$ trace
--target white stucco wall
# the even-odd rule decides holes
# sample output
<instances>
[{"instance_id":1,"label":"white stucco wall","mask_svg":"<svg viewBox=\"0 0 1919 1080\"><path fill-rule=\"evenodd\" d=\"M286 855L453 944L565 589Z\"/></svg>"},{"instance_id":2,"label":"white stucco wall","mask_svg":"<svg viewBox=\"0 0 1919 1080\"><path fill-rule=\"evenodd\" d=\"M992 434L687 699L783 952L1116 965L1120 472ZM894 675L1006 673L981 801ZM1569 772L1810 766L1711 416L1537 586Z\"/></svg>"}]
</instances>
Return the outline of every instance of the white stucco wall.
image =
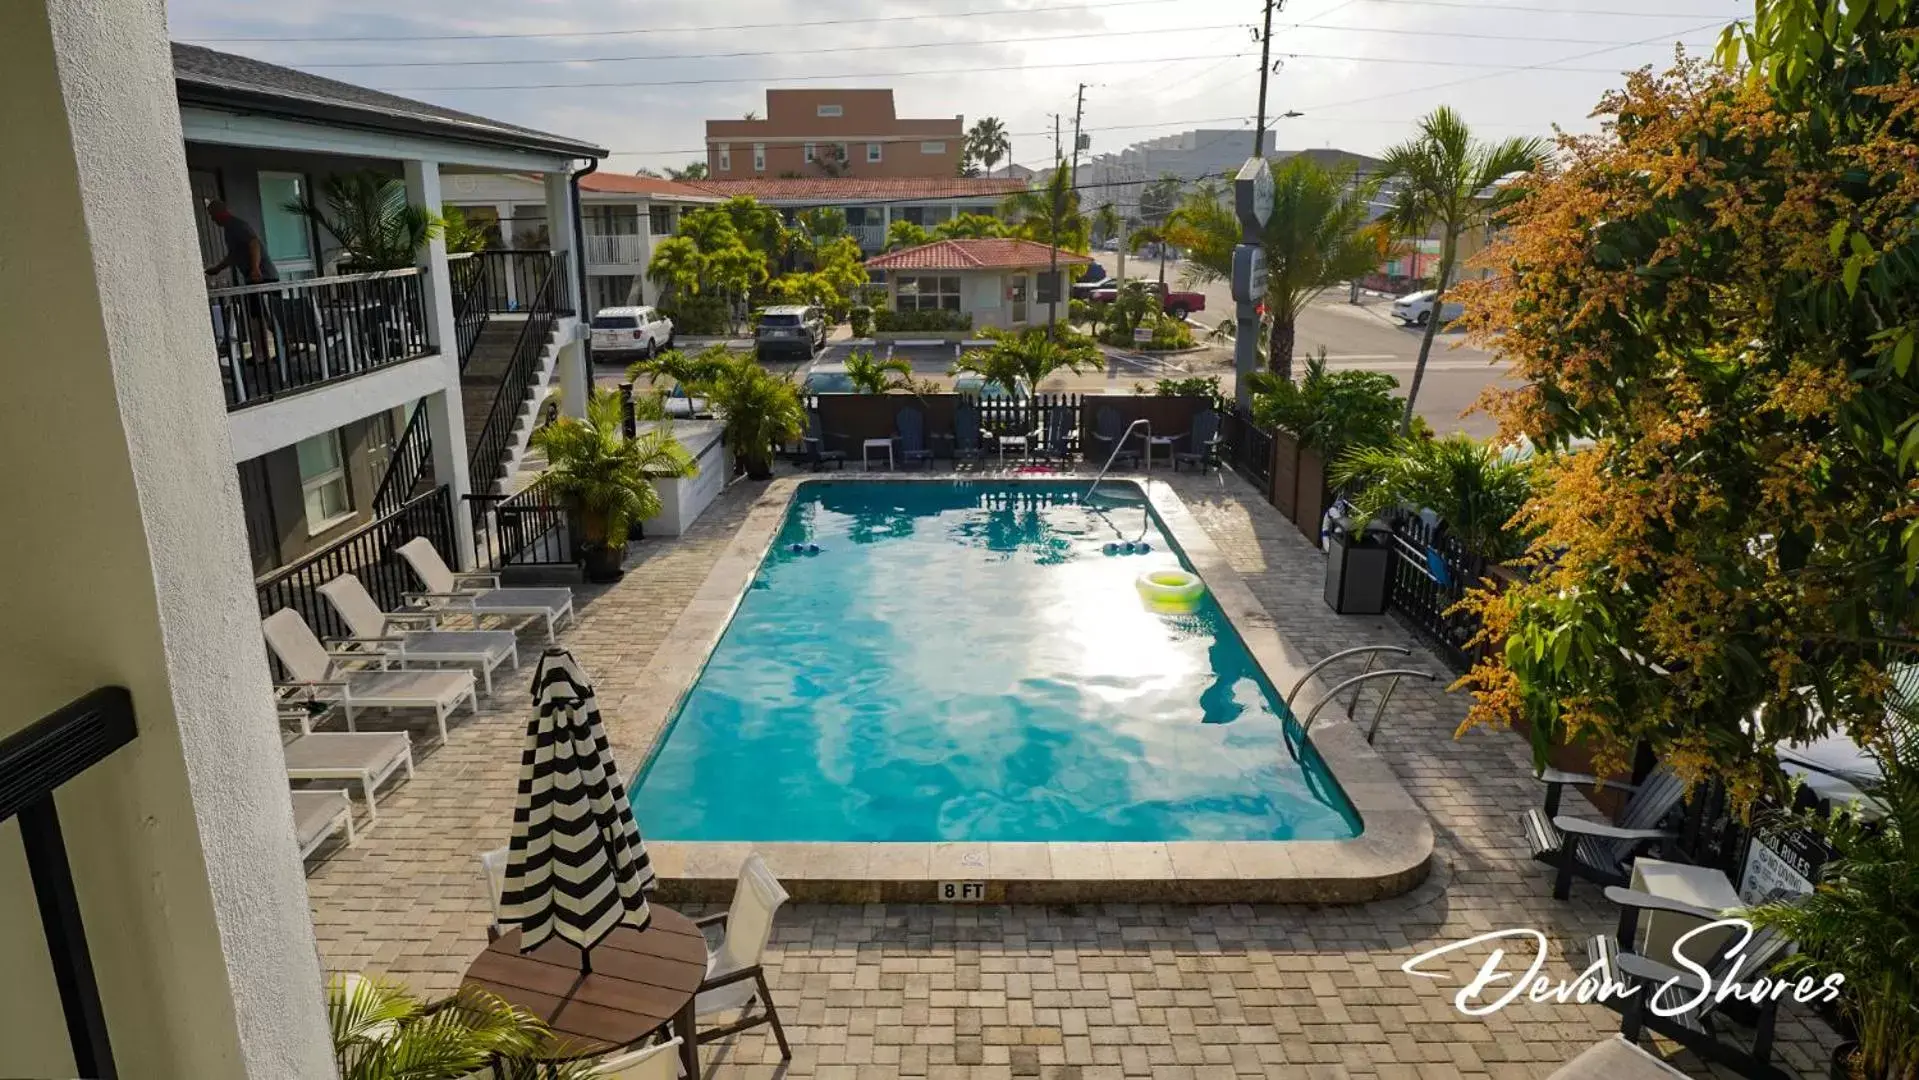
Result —
<instances>
[{"instance_id":1,"label":"white stucco wall","mask_svg":"<svg viewBox=\"0 0 1919 1080\"><path fill-rule=\"evenodd\" d=\"M205 308L162 5L29 0L0 5L0 151L19 167L0 169L0 290L10 301L4 349L10 392L0 398L0 451L10 463L9 524L0 534L0 677L10 699L0 721L1 737L96 686L119 683L133 692L140 737L60 791L57 800L116 1059L123 1075L210 1078L332 1076L315 949L247 562L237 485ZM38 919L0 933L1 1075L47 1075L40 1065L64 1053L65 1028L16 1020L44 1017L42 965L9 962L33 944ZM0 874L0 913L32 903L27 881Z\"/></svg>"}]
</instances>

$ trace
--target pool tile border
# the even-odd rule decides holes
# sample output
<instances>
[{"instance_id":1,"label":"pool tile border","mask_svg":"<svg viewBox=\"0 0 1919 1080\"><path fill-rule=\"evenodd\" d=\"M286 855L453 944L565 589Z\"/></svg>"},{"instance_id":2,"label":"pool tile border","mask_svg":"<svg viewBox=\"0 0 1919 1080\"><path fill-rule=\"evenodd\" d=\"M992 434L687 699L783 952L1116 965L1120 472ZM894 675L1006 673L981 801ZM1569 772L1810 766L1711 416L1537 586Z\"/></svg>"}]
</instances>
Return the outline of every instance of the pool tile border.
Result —
<instances>
[{"instance_id":1,"label":"pool tile border","mask_svg":"<svg viewBox=\"0 0 1919 1080\"><path fill-rule=\"evenodd\" d=\"M942 881L984 881L986 903L1175 902L1366 902L1407 892L1427 878L1434 846L1433 826L1383 759L1364 741L1356 724L1335 706L1316 721L1311 740L1363 822L1361 836L1339 841L1187 841L1160 843L721 843L648 841L663 901L723 901L731 896L741 860L756 850L797 900L825 902L926 902L936 900ZM680 701L691 688L738 606L801 486L824 480L877 483L1090 481L1090 476L1068 473L1039 477L930 473L914 476L785 477L768 485L636 684L610 711L609 737L618 759L636 765L648 759ZM1146 496L1183 554L1207 586L1272 684L1284 693L1310 666L1280 634L1270 615L1169 485L1146 483ZM1128 475L1112 482L1139 484L1142 478Z\"/></svg>"}]
</instances>

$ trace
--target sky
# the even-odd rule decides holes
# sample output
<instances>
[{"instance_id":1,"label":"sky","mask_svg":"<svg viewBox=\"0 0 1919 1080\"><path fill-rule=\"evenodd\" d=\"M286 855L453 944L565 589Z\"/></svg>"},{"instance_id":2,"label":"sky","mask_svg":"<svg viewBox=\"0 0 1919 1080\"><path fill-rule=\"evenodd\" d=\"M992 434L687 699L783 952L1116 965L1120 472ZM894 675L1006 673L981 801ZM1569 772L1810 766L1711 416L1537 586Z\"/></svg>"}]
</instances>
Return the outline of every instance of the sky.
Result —
<instances>
[{"instance_id":1,"label":"sky","mask_svg":"<svg viewBox=\"0 0 1919 1080\"><path fill-rule=\"evenodd\" d=\"M1082 124L1095 154L1192 128L1246 128L1249 151L1258 95L1261 0L406 0L304 0L288 5L218 0L170 0L172 37L591 142L615 151L605 170L665 169L703 157L704 121L764 111L765 87L892 87L902 117L997 116L1012 135L1014 161L1036 167L1051 165L1054 114L1070 134L1078 87L1085 84ZM1669 65L1677 42L1709 53L1721 26L1751 11L1735 0L1284 0L1274 16L1268 112L1304 114L1273 121L1280 150L1331 147L1370 154L1412 136L1418 115L1438 104L1452 105L1485 138L1595 129L1590 110L1627 69Z\"/></svg>"}]
</instances>

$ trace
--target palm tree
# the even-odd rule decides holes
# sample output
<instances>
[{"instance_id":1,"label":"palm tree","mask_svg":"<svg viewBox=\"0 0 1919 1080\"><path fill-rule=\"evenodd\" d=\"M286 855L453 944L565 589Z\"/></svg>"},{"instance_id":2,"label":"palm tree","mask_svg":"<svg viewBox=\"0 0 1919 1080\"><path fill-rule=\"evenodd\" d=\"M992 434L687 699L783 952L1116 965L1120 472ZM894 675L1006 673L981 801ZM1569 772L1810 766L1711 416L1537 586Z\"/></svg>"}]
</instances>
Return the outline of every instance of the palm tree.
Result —
<instances>
[{"instance_id":1,"label":"palm tree","mask_svg":"<svg viewBox=\"0 0 1919 1080\"><path fill-rule=\"evenodd\" d=\"M960 213L947 220L939 223L932 232L938 239L970 239L999 237L1005 235L1005 226L999 219L989 214Z\"/></svg>"},{"instance_id":2,"label":"palm tree","mask_svg":"<svg viewBox=\"0 0 1919 1080\"><path fill-rule=\"evenodd\" d=\"M340 1080L456 1080L495 1065L502 1080L528 1080L535 1075L563 1080L582 1080L595 1074L589 1062L566 1063L557 1067L535 1063L532 1059L553 1036L539 1019L483 992L467 989L430 1008L394 984L348 976L329 983L326 994L334 1056Z\"/></svg>"},{"instance_id":3,"label":"palm tree","mask_svg":"<svg viewBox=\"0 0 1919 1080\"><path fill-rule=\"evenodd\" d=\"M658 515L664 507L650 477L686 477L695 474L694 462L667 429L656 429L629 439L624 437L621 399L617 392L605 388L591 393L585 419L563 418L534 432L531 444L544 453L550 465L541 482L580 517L582 540L589 554L589 570L599 576L617 576L632 525Z\"/></svg>"},{"instance_id":4,"label":"palm tree","mask_svg":"<svg viewBox=\"0 0 1919 1080\"><path fill-rule=\"evenodd\" d=\"M712 374L690 385L689 391L704 397L723 423L722 439L744 466L749 479L765 479L771 477L774 449L798 437L807 424L797 389L789 379L774 375L759 364L752 353L732 353L729 349L724 357L716 356Z\"/></svg>"},{"instance_id":5,"label":"palm tree","mask_svg":"<svg viewBox=\"0 0 1919 1080\"><path fill-rule=\"evenodd\" d=\"M1079 211L1079 197L1068 169L1061 163L1057 163L1044 188L1022 190L1008 197L1002 204L1002 212L1013 224L1007 234L1075 252L1086 252L1090 247L1090 223ZM1063 279L1049 301L1048 328L1057 323L1057 304L1068 289Z\"/></svg>"},{"instance_id":6,"label":"palm tree","mask_svg":"<svg viewBox=\"0 0 1919 1080\"><path fill-rule=\"evenodd\" d=\"M680 169L669 168L666 170L668 179L681 182L703 180L708 179L708 167L706 162L702 160L697 160Z\"/></svg>"},{"instance_id":7,"label":"palm tree","mask_svg":"<svg viewBox=\"0 0 1919 1080\"><path fill-rule=\"evenodd\" d=\"M1496 563L1517 556L1526 549L1526 533L1510 526L1531 493L1533 469L1530 460L1458 432L1440 439L1406 438L1389 445L1356 447L1334 462L1329 475L1336 486L1357 490L1351 498L1360 519L1374 519L1405 504L1434 511L1473 554Z\"/></svg>"},{"instance_id":8,"label":"palm tree","mask_svg":"<svg viewBox=\"0 0 1919 1080\"><path fill-rule=\"evenodd\" d=\"M1162 225L1144 225L1129 234L1126 248L1135 255L1149 245L1156 245L1158 250L1158 281L1163 286L1165 282L1165 274L1168 248L1174 244L1176 232L1182 219L1179 211L1174 211Z\"/></svg>"},{"instance_id":9,"label":"palm tree","mask_svg":"<svg viewBox=\"0 0 1919 1080\"><path fill-rule=\"evenodd\" d=\"M910 389L912 370L911 362L903 357L876 359L870 350L854 350L845 361L846 374L856 392L864 394L882 394L894 389Z\"/></svg>"},{"instance_id":10,"label":"palm tree","mask_svg":"<svg viewBox=\"0 0 1919 1080\"><path fill-rule=\"evenodd\" d=\"M1385 151L1383 175L1397 185L1388 217L1397 236L1418 239L1438 231L1441 249L1435 290L1413 377L1407 393L1401 432L1410 431L1416 401L1439 322L1443 299L1455 269L1460 236L1475 227L1485 227L1520 194L1517 187L1500 183L1509 176L1535 171L1547 161L1548 143L1536 137L1512 138L1493 144L1475 139L1463 119L1450 107L1442 106L1420 120L1417 136Z\"/></svg>"},{"instance_id":11,"label":"palm tree","mask_svg":"<svg viewBox=\"0 0 1919 1080\"><path fill-rule=\"evenodd\" d=\"M1101 204L1092 215L1091 222L1093 234L1102 240L1116 237L1120 231L1122 224L1120 216L1115 206L1109 201Z\"/></svg>"},{"instance_id":12,"label":"palm tree","mask_svg":"<svg viewBox=\"0 0 1919 1080\"><path fill-rule=\"evenodd\" d=\"M933 238L921 225L902 219L894 221L889 225L886 238L886 250L890 252L906 248L919 246L932 242Z\"/></svg>"},{"instance_id":13,"label":"palm tree","mask_svg":"<svg viewBox=\"0 0 1919 1080\"><path fill-rule=\"evenodd\" d=\"M998 118L984 116L974 124L965 137L966 153L979 161L989 175L997 162L1007 157L1010 152L1010 138L1003 124Z\"/></svg>"},{"instance_id":14,"label":"palm tree","mask_svg":"<svg viewBox=\"0 0 1919 1080\"><path fill-rule=\"evenodd\" d=\"M979 375L984 381L999 385L1009 397L1018 396L1021 381L1035 394L1041 382L1055 371L1067 370L1076 374L1086 368L1103 368L1102 354L1091 340L1069 330L1055 335L1049 334L1049 328L1030 328L1015 332L987 331L994 343L990 349L965 353L953 365L950 374L971 373ZM1037 427L1037 412L1033 419Z\"/></svg>"},{"instance_id":15,"label":"palm tree","mask_svg":"<svg viewBox=\"0 0 1919 1080\"><path fill-rule=\"evenodd\" d=\"M1384 231L1367 227L1374 184L1357 180L1351 169L1330 169L1301 154L1274 167L1274 208L1262 235L1267 264L1266 307L1272 322L1267 348L1269 369L1281 378L1292 379L1297 317L1311 301L1332 285L1374 270L1384 253ZM1203 186L1183 203L1166 228L1187 251L1195 276L1215 281L1231 277L1233 252L1243 234L1235 212Z\"/></svg>"},{"instance_id":16,"label":"palm tree","mask_svg":"<svg viewBox=\"0 0 1919 1080\"><path fill-rule=\"evenodd\" d=\"M418 249L442 233L442 221L424 208L408 204L405 181L370 170L329 175L319 186L324 211L310 197L285 203L282 209L305 216L334 237L340 247L339 262L343 268L355 272L401 269L415 266Z\"/></svg>"}]
</instances>

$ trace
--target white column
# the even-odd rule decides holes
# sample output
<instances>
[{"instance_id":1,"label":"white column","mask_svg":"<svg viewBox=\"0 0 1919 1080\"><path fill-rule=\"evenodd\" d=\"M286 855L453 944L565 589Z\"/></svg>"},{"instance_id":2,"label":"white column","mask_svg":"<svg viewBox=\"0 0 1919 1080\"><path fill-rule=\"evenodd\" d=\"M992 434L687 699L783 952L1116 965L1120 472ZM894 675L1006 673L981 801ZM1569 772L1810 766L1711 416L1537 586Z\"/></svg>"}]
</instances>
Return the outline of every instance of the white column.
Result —
<instances>
[{"instance_id":1,"label":"white column","mask_svg":"<svg viewBox=\"0 0 1919 1080\"><path fill-rule=\"evenodd\" d=\"M467 443L452 292L444 238L436 237L418 251L427 302L429 335L439 350L443 389L426 397L432 447L434 478L449 487L456 551L445 554L462 568L470 568L473 554L471 518L464 497L472 491L468 470ZM441 180L437 161L409 160L404 163L408 202L438 215L441 203ZM475 417L474 423L484 423L484 417Z\"/></svg>"},{"instance_id":2,"label":"white column","mask_svg":"<svg viewBox=\"0 0 1919 1080\"><path fill-rule=\"evenodd\" d=\"M512 222L514 211L514 204L510 202L496 203L496 213L500 222L502 246L509 249L515 246L515 227ZM506 300L510 308L517 303L515 275L508 273L505 277L505 286Z\"/></svg>"},{"instance_id":3,"label":"white column","mask_svg":"<svg viewBox=\"0 0 1919 1080\"><path fill-rule=\"evenodd\" d=\"M0 169L0 295L7 297L8 392L0 397L0 452L11 464L6 527L0 530L1 739L100 685L126 686L136 707L138 737L57 791L55 799L113 1054L122 1077L334 1077L319 963L292 816L207 309L162 4L19 0L0 5L0 149L14 165ZM0 1075L74 1075L72 1058L15 823L0 829Z\"/></svg>"},{"instance_id":4,"label":"white column","mask_svg":"<svg viewBox=\"0 0 1919 1080\"><path fill-rule=\"evenodd\" d=\"M545 173L546 210L550 240L556 259L564 261L565 279L571 282L569 305L579 318L574 324L575 334L562 342L556 368L562 399L562 410L567 416L584 417L591 379L587 366L584 344L579 340L579 328L587 314L584 287L575 253L578 243L574 230L571 181L567 173Z\"/></svg>"}]
</instances>

